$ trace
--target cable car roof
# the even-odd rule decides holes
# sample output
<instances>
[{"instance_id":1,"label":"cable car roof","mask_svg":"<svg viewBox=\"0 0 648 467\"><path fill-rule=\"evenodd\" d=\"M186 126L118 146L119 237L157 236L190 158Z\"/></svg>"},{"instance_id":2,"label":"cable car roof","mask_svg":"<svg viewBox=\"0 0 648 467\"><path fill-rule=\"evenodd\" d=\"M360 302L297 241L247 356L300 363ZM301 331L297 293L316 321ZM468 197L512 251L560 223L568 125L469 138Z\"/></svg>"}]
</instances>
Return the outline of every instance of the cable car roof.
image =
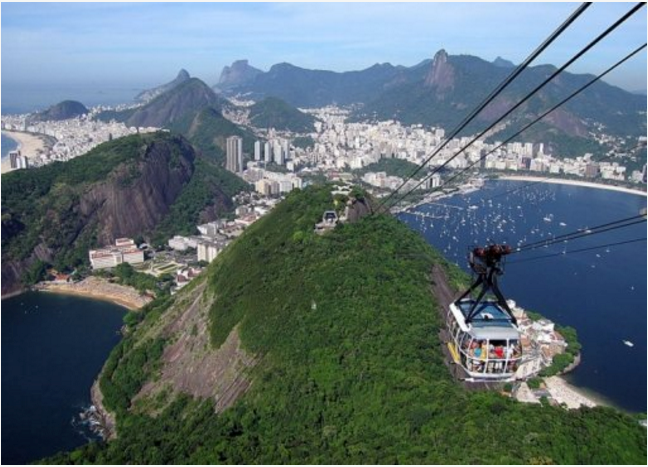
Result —
<instances>
[{"instance_id":1,"label":"cable car roof","mask_svg":"<svg viewBox=\"0 0 648 467\"><path fill-rule=\"evenodd\" d=\"M475 300L463 300L451 304L450 308L461 328L476 338L480 339L501 340L520 339L519 331L512 321L510 316L506 311L502 310L496 302L487 300L479 303L476 310L477 312L468 326L465 322L466 316L473 304Z\"/></svg>"}]
</instances>

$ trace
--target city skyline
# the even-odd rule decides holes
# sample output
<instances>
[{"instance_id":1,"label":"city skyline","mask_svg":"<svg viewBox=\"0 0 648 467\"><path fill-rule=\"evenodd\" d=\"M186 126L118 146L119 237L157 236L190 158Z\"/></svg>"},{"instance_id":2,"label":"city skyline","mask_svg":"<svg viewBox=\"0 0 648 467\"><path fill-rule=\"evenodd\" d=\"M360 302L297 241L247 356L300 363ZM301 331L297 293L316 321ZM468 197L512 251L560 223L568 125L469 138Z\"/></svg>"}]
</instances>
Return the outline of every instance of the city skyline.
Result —
<instances>
[{"instance_id":1,"label":"city skyline","mask_svg":"<svg viewBox=\"0 0 648 467\"><path fill-rule=\"evenodd\" d=\"M442 47L452 55L469 54L491 61L500 56L517 64L576 8L577 3L546 4L542 3L414 4L373 3L367 4L292 4L274 3L252 4L132 4L42 4L37 8L29 4L8 3L2 7L2 83L8 91L15 84L34 86L41 84L112 83L137 86L158 84L171 78L181 67L210 84L215 84L223 67L239 59L248 59L252 65L265 71L275 63L288 62L300 67L344 71L364 69L376 63L410 66L433 56ZM630 8L632 3L594 4L535 64L561 64ZM605 68L645 40L646 12L635 16L568 70L574 73L596 73ZM632 91L646 89L646 52L608 77L608 82Z\"/></svg>"}]
</instances>

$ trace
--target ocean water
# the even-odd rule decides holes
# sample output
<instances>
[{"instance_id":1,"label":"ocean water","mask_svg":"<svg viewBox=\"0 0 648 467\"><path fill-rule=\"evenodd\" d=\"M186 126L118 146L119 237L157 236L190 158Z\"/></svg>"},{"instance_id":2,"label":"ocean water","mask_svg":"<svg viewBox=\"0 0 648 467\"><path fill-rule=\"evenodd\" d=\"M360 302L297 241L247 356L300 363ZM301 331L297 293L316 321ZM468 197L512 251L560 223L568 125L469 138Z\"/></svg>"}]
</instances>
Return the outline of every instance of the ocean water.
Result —
<instances>
[{"instance_id":1,"label":"ocean water","mask_svg":"<svg viewBox=\"0 0 648 467\"><path fill-rule=\"evenodd\" d=\"M43 110L64 100L76 100L88 107L99 105L114 105L134 102L134 98L141 90L156 86L144 84L140 85L130 84L116 85L112 83L64 84L47 86L18 83L3 83L2 92L2 114L20 114Z\"/></svg>"},{"instance_id":2,"label":"ocean water","mask_svg":"<svg viewBox=\"0 0 648 467\"><path fill-rule=\"evenodd\" d=\"M7 156L9 152L17 148L18 144L16 141L2 134L1 137L1 156L3 159Z\"/></svg>"},{"instance_id":3,"label":"ocean water","mask_svg":"<svg viewBox=\"0 0 648 467\"><path fill-rule=\"evenodd\" d=\"M79 297L31 292L2 301L1 321L2 345L1 352L2 374L2 411L1 460L3 464L25 464L64 450L69 450L86 443L92 434L78 424L80 412L90 405L90 388L112 348L120 341L119 331L126 309L109 303Z\"/></svg>"},{"instance_id":4,"label":"ocean water","mask_svg":"<svg viewBox=\"0 0 648 467\"><path fill-rule=\"evenodd\" d=\"M536 260L530 258L632 239L646 237L646 223L507 257L500 285L504 295L526 309L536 311L561 324L575 327L583 347L581 364L568 378L571 383L593 392L622 409L638 412L646 412L647 351L646 342L647 315L646 288L646 243L642 242ZM501 197L497 195L520 186L523 182L497 181L487 183L483 189L467 195L443 199L438 204L421 206L418 210L434 218L403 214L399 216L403 222L423 234L427 241L443 252L446 257L468 271L467 254L474 246L492 243L529 243L635 215L646 206L646 197L601 189L541 183ZM624 346L623 340L634 342L634 347Z\"/></svg>"}]
</instances>

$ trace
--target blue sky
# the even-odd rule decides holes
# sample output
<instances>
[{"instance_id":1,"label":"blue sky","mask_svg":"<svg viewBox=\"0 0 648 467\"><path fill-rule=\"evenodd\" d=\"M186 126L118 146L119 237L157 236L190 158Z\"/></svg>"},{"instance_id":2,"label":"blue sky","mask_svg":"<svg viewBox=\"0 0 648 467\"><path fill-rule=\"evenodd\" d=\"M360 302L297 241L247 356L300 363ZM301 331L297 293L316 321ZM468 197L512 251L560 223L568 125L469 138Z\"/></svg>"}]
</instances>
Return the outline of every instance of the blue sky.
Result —
<instances>
[{"instance_id":1,"label":"blue sky","mask_svg":"<svg viewBox=\"0 0 648 467\"><path fill-rule=\"evenodd\" d=\"M27 3L3 3L1 9L2 86L18 83L30 85L63 83L108 82L130 85L150 85L170 81L181 67L210 84L216 83L222 67L237 59L247 58L253 66L266 70L274 63L287 62L304 67L341 71L361 69L379 62L412 65L432 56L442 47L452 54L472 54L491 61L499 55L518 63L577 7L577 3L355 3L261 3L178 4L162 3L42 3L37 6ZM569 32L538 61L559 65L631 7L631 3L593 5ZM646 40L646 12L645 8L573 67L570 71L594 73L602 70ZM646 89L646 51L609 77L608 81L628 89Z\"/></svg>"}]
</instances>

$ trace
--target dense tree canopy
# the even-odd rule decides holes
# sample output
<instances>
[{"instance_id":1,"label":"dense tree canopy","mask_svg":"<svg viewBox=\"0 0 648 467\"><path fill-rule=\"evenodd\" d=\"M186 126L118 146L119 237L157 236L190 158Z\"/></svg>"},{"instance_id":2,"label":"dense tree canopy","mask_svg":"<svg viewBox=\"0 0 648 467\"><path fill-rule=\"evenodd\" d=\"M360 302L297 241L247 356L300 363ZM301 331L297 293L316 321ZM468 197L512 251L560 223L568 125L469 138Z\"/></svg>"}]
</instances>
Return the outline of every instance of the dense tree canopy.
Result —
<instances>
[{"instance_id":1,"label":"dense tree canopy","mask_svg":"<svg viewBox=\"0 0 648 467\"><path fill-rule=\"evenodd\" d=\"M244 348L261 359L251 374L252 388L228 410L215 415L213 401L180 396L154 416L128 409L128 400L148 378L156 378L156 362L164 342L155 339L133 342L133 333L113 352L103 374L109 371L119 423L119 437L106 444L90 444L74 452L50 458L51 462L134 463L502 463L643 463L646 458L646 432L633 418L608 407L568 411L558 407L522 404L494 392L468 392L453 380L443 361L438 334L442 321L429 283L432 264L446 263L421 237L391 217L373 215L354 224L341 225L322 237L312 231L323 210L332 208L332 198L327 188L312 188L293 193L270 214L253 225L209 267L206 293L216 297L210 310L212 346L217 349L237 324ZM156 317L150 314L138 327L152 326Z\"/></svg>"}]
</instances>

